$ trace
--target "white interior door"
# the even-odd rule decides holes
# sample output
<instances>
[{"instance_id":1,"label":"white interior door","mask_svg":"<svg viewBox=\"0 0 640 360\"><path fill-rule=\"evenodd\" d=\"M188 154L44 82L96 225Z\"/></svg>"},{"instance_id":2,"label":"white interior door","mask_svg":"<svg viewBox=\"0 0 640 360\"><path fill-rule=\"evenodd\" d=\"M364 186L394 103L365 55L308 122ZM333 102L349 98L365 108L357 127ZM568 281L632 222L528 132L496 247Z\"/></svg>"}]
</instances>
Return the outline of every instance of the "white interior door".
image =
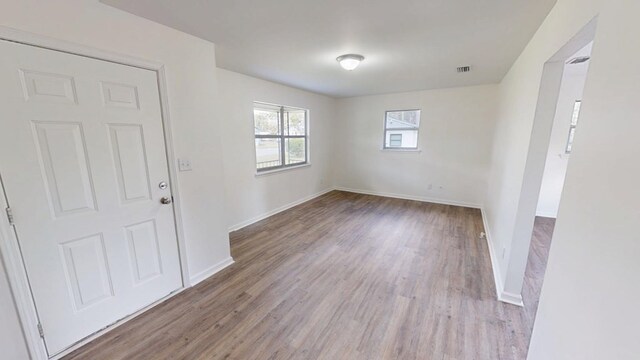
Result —
<instances>
[{"instance_id":1,"label":"white interior door","mask_svg":"<svg viewBox=\"0 0 640 360\"><path fill-rule=\"evenodd\" d=\"M56 354L83 338L152 303L182 286L172 204L161 204L161 197L171 198L170 188L158 185L169 181L156 72L0 40L0 170L8 201L15 219L15 227L49 355Z\"/></svg>"}]
</instances>

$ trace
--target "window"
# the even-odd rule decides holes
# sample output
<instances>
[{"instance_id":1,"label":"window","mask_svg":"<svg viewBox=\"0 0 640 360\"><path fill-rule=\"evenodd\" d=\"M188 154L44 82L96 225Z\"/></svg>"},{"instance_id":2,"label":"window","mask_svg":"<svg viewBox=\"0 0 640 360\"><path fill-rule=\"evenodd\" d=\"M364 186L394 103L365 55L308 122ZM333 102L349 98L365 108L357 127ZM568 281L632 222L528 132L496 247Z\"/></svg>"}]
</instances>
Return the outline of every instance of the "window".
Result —
<instances>
[{"instance_id":1,"label":"window","mask_svg":"<svg viewBox=\"0 0 640 360\"><path fill-rule=\"evenodd\" d=\"M581 101L579 100L575 102L571 121L569 133L566 147L565 152L566 154L570 154L572 150L572 146L574 139L577 124L580 112L581 105Z\"/></svg>"},{"instance_id":2,"label":"window","mask_svg":"<svg viewBox=\"0 0 640 360\"><path fill-rule=\"evenodd\" d=\"M418 149L418 134L420 119L420 110L395 110L393 111L387 111L385 115L384 142L383 149Z\"/></svg>"},{"instance_id":3,"label":"window","mask_svg":"<svg viewBox=\"0 0 640 360\"><path fill-rule=\"evenodd\" d=\"M254 126L256 158L256 167L258 172L277 169L306 164L308 160L307 153L308 141L307 120L309 111L302 109L254 102Z\"/></svg>"},{"instance_id":4,"label":"window","mask_svg":"<svg viewBox=\"0 0 640 360\"><path fill-rule=\"evenodd\" d=\"M402 134L392 134L394 133L390 134L390 147L401 147L402 145Z\"/></svg>"}]
</instances>

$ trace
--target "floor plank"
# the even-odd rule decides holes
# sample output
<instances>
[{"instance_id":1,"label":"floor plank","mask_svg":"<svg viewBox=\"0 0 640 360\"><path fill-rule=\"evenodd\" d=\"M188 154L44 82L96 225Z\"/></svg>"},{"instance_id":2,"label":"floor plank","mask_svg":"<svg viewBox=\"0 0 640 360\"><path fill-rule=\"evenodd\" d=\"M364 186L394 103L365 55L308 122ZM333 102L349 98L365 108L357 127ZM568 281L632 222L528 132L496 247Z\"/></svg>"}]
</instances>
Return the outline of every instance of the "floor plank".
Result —
<instances>
[{"instance_id":1,"label":"floor plank","mask_svg":"<svg viewBox=\"0 0 640 360\"><path fill-rule=\"evenodd\" d=\"M486 241L478 237L483 230L480 210L335 191L230 234L235 264L193 288L189 289L70 354L65 359L460 359L525 359L545 265L553 224L537 219L525 289L525 309L497 302Z\"/></svg>"}]
</instances>

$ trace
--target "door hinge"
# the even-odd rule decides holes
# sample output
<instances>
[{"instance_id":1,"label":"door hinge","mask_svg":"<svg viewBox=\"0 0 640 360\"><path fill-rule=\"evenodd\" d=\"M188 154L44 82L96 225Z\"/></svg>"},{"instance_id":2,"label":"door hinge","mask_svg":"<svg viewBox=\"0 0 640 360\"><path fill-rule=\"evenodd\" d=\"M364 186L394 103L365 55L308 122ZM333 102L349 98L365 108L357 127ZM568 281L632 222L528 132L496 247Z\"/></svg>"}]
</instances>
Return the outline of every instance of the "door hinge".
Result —
<instances>
[{"instance_id":1,"label":"door hinge","mask_svg":"<svg viewBox=\"0 0 640 360\"><path fill-rule=\"evenodd\" d=\"M9 207L7 207L6 210L7 217L10 225L14 225L14 217L12 211L13 210Z\"/></svg>"},{"instance_id":2,"label":"door hinge","mask_svg":"<svg viewBox=\"0 0 640 360\"><path fill-rule=\"evenodd\" d=\"M44 333L42 325L39 323L38 322L37 326L39 334L41 338L44 338Z\"/></svg>"}]
</instances>

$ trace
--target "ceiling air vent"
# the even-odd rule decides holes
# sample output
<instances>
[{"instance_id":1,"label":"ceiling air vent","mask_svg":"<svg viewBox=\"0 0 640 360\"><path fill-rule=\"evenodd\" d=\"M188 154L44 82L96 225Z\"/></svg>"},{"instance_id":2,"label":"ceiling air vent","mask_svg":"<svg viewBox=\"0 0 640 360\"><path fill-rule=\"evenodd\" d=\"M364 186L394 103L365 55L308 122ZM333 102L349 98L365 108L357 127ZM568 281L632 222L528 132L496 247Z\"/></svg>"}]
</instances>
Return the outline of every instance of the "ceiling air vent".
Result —
<instances>
[{"instance_id":1,"label":"ceiling air vent","mask_svg":"<svg viewBox=\"0 0 640 360\"><path fill-rule=\"evenodd\" d=\"M460 66L462 67L457 67L457 73L466 73L471 71L471 67L469 66Z\"/></svg>"},{"instance_id":2,"label":"ceiling air vent","mask_svg":"<svg viewBox=\"0 0 640 360\"><path fill-rule=\"evenodd\" d=\"M590 60L590 56L580 56L582 57L577 57L570 60L566 63L571 65L580 64L586 62Z\"/></svg>"}]
</instances>

